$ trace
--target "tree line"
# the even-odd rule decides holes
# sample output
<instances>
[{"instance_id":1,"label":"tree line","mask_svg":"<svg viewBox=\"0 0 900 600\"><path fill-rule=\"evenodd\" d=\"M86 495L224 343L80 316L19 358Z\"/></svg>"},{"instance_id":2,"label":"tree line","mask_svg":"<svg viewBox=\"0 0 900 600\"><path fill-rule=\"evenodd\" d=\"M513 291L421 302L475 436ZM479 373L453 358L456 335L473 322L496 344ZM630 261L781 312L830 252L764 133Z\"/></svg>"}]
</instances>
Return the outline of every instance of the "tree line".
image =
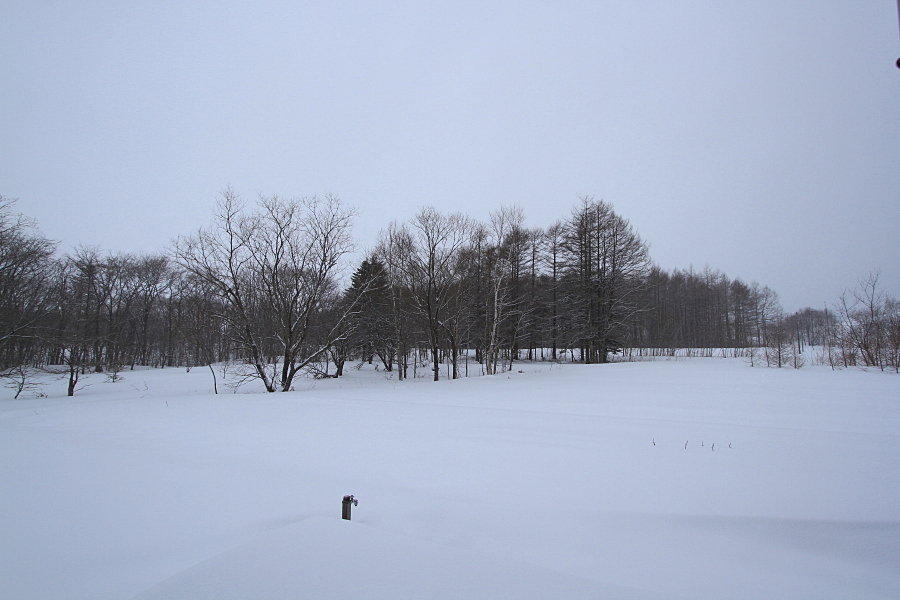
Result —
<instances>
[{"instance_id":1,"label":"tree line","mask_svg":"<svg viewBox=\"0 0 900 600\"><path fill-rule=\"evenodd\" d=\"M651 262L647 243L608 202L582 197L567 217L545 228L528 228L521 208L504 207L492 212L487 223L425 207L409 220L390 222L345 286L340 279L340 264L353 249L351 228L354 211L334 196L291 199L264 196L250 206L229 188L222 193L209 226L176 239L168 250L150 255L111 253L87 245L59 255L56 243L42 236L34 221L14 212L14 201L0 197L0 374L23 385L25 370L52 365L66 374L70 396L85 372L116 372L137 366L190 367L230 361L245 363L269 391L289 391L298 373L340 376L347 360L374 361L401 380L426 371L432 379L466 376L471 368L488 375L511 369L516 359L605 363L613 354L626 351L672 352L679 348L732 348L778 366L795 364L807 346L829 347L833 366L867 365L898 370L900 358L900 304L881 290L875 273L841 296L833 309L807 309L785 316L774 290L709 269L665 271Z\"/></svg>"}]
</instances>

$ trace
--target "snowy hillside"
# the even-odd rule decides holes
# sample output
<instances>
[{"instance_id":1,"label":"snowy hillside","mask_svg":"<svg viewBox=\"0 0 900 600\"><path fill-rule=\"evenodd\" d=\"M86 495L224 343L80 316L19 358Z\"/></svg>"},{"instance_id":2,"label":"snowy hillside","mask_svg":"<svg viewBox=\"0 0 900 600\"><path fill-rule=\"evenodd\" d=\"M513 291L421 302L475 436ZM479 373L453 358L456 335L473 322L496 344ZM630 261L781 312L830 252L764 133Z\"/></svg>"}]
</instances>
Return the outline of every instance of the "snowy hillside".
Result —
<instances>
[{"instance_id":1,"label":"snowy hillside","mask_svg":"<svg viewBox=\"0 0 900 600\"><path fill-rule=\"evenodd\" d=\"M42 398L0 390L0 599L318 598L671 598L675 599L900 598L900 379L896 375L812 366L800 370L752 368L740 359L696 358L595 366L527 364L503 375L437 382L420 379L399 383L366 365L337 380L300 380L292 394L262 394L251 385L215 396L209 369L126 370L118 383L93 374L74 398L66 398L64 381L47 383ZM350 522L340 520L341 498L348 493L359 499Z\"/></svg>"}]
</instances>

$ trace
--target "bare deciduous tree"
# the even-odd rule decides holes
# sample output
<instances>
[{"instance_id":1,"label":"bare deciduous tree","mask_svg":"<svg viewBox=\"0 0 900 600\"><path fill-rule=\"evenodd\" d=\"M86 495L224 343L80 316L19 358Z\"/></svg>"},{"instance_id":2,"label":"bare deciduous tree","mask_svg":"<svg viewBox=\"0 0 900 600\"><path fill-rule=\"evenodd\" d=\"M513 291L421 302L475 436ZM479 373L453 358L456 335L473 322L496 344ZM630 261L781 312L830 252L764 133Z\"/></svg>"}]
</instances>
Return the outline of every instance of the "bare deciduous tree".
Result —
<instances>
[{"instance_id":1,"label":"bare deciduous tree","mask_svg":"<svg viewBox=\"0 0 900 600\"><path fill-rule=\"evenodd\" d=\"M375 256L382 266L382 276L388 297L392 341L391 345L396 352L397 378L402 381L408 377L408 357L413 344L411 336L412 304L410 291L406 284L407 276L404 267L407 257L413 250L412 237L405 226L393 222L380 236L375 252Z\"/></svg>"},{"instance_id":2,"label":"bare deciduous tree","mask_svg":"<svg viewBox=\"0 0 900 600\"><path fill-rule=\"evenodd\" d=\"M493 259L488 266L488 300L486 307L487 341L484 360L486 374L491 375L497 372L500 344L501 326L507 318L511 309L518 304L519 300L510 284L515 273L515 269L521 258L520 252L521 248L520 240L524 227L524 214L520 207L502 207L498 210L491 213L489 230L491 238ZM515 343L515 335L510 341L510 353Z\"/></svg>"},{"instance_id":3,"label":"bare deciduous tree","mask_svg":"<svg viewBox=\"0 0 900 600\"><path fill-rule=\"evenodd\" d=\"M45 238L37 231L35 221L12 211L15 201L0 196L0 370L22 364L32 352L28 349L37 343L37 327L46 314L48 292L53 270L52 257L56 244Z\"/></svg>"},{"instance_id":4,"label":"bare deciduous tree","mask_svg":"<svg viewBox=\"0 0 900 600\"><path fill-rule=\"evenodd\" d=\"M856 288L844 291L839 298L837 310L841 325L841 340L846 362L853 362L857 355L865 366L877 366L881 368L892 366L896 361L891 355L891 314L895 301L887 296L880 283L880 275L876 270L859 280Z\"/></svg>"},{"instance_id":5,"label":"bare deciduous tree","mask_svg":"<svg viewBox=\"0 0 900 600\"><path fill-rule=\"evenodd\" d=\"M452 378L458 376L456 360L459 347L453 308L458 301L460 276L459 254L467 240L472 225L470 219L460 214L443 215L432 207L422 209L407 225L393 224L387 233L382 234L381 248L391 249L390 255L381 258L387 267L396 269L394 276L409 293L412 305L422 321L430 348L434 380L438 381L441 352L444 340L448 341L450 358L453 366Z\"/></svg>"},{"instance_id":6,"label":"bare deciduous tree","mask_svg":"<svg viewBox=\"0 0 900 600\"><path fill-rule=\"evenodd\" d=\"M223 309L216 315L227 323L234 340L268 391L288 391L297 372L324 353L346 331L336 323L312 346L310 335L324 311L323 301L335 295L335 279L341 258L352 249L350 230L353 212L333 196L286 200L278 197L260 198L256 211L248 212L243 203L232 190L226 189L218 204L213 226L176 241L173 255L182 268L212 287L223 302Z\"/></svg>"}]
</instances>

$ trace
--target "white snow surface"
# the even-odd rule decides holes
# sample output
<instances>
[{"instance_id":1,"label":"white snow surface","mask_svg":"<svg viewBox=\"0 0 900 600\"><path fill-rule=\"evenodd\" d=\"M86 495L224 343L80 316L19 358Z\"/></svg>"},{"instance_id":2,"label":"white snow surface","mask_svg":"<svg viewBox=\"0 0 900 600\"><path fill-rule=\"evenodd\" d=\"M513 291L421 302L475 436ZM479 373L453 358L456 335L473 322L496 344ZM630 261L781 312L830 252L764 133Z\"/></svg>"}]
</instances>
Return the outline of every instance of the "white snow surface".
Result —
<instances>
[{"instance_id":1,"label":"white snow surface","mask_svg":"<svg viewBox=\"0 0 900 600\"><path fill-rule=\"evenodd\" d=\"M208 368L126 370L115 384L98 373L71 399L62 380L48 382L40 399L0 389L0 599L456 598L747 599L900 598L900 375L810 366L798 370L753 368L738 358L694 358L599 365L525 363L502 375L435 382L420 378L400 383L367 364L335 380L297 380L295 392L265 394L253 385L215 396ZM340 520L341 498L348 493L359 499L351 521Z\"/></svg>"}]
</instances>

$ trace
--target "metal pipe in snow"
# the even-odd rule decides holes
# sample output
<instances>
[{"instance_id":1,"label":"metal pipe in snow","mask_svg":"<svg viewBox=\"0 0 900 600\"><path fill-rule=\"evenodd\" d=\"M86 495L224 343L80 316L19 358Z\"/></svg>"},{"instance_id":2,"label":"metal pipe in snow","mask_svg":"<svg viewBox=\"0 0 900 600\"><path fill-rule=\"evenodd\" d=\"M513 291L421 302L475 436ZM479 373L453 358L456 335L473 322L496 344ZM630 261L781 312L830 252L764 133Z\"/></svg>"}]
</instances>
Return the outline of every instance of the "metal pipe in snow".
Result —
<instances>
[{"instance_id":1,"label":"metal pipe in snow","mask_svg":"<svg viewBox=\"0 0 900 600\"><path fill-rule=\"evenodd\" d=\"M358 501L355 499L353 495L344 495L342 502L342 519L347 520L351 520L351 505L358 505Z\"/></svg>"}]
</instances>

